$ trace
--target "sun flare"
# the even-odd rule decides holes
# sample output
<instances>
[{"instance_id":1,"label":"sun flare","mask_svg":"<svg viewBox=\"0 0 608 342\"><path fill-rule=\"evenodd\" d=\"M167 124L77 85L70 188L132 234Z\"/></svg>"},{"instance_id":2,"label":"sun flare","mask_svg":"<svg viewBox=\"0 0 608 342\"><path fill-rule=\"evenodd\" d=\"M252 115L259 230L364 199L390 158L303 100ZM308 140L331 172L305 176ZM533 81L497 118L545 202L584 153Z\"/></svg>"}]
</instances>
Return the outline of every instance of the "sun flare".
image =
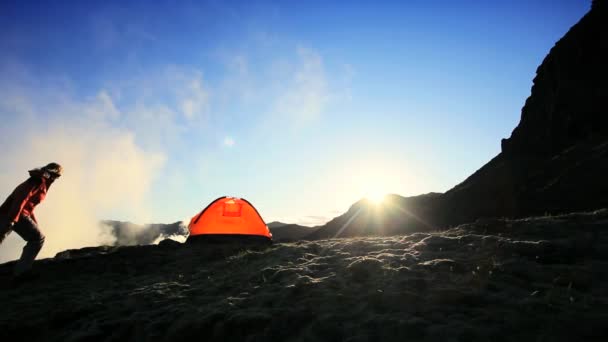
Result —
<instances>
[{"instance_id":1,"label":"sun flare","mask_svg":"<svg viewBox=\"0 0 608 342\"><path fill-rule=\"evenodd\" d=\"M378 205L382 204L387 194L385 192L377 190L373 190L375 191L369 191L365 194L364 198L373 203L374 204Z\"/></svg>"},{"instance_id":2,"label":"sun flare","mask_svg":"<svg viewBox=\"0 0 608 342\"><path fill-rule=\"evenodd\" d=\"M406 181L412 182L406 173L401 171L399 165L395 165L380 161L376 161L370 158L369 165L357 165L353 167L354 172L350 174L345 183L351 186L348 190L350 198L362 199L373 205L380 207L386 206L391 198L391 194L396 194L402 192L402 183Z\"/></svg>"}]
</instances>

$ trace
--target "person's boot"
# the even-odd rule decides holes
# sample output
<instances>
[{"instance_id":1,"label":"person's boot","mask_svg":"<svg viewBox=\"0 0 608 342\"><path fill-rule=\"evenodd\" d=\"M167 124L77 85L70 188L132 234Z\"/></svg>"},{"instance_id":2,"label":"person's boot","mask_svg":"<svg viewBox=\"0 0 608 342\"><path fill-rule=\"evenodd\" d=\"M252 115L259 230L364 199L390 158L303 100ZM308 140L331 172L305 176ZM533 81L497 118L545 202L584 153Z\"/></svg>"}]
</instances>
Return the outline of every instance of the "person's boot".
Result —
<instances>
[{"instance_id":1,"label":"person's boot","mask_svg":"<svg viewBox=\"0 0 608 342\"><path fill-rule=\"evenodd\" d=\"M21 257L17 262L14 269L13 281L17 284L37 279L39 275L32 271L32 265L37 255L41 248L44 243L44 236L40 240L36 241L28 241L26 245L23 249Z\"/></svg>"}]
</instances>

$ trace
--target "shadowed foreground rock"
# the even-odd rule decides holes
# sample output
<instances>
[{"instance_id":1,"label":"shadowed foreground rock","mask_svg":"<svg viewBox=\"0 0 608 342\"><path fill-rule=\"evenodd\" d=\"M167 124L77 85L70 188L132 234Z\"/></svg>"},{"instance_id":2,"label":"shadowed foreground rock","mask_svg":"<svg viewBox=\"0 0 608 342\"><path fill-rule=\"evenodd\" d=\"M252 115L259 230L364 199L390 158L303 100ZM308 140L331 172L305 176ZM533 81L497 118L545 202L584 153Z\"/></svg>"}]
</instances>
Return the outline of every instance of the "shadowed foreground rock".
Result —
<instances>
[{"instance_id":1,"label":"shadowed foreground rock","mask_svg":"<svg viewBox=\"0 0 608 342\"><path fill-rule=\"evenodd\" d=\"M91 341L167 341L191 339L213 341L590 341L608 340L608 291L608 209L599 212L517 220L484 220L440 232L418 233L403 236L336 239L280 244L265 248L244 250L233 247L188 246L167 241L158 246L91 248L60 253L57 258L39 261L34 265L41 278L18 287L0 290L0 340ZM0 283L8 284L11 264L0 265Z\"/></svg>"}]
</instances>

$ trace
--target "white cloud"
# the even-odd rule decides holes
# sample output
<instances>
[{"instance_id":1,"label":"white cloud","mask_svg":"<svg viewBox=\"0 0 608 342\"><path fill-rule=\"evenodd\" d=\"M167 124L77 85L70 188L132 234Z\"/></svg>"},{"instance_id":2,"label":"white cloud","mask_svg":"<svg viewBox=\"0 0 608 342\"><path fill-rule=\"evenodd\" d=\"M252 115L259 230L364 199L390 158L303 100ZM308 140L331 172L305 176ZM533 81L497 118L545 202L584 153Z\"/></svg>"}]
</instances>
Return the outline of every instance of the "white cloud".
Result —
<instances>
[{"instance_id":1,"label":"white cloud","mask_svg":"<svg viewBox=\"0 0 608 342\"><path fill-rule=\"evenodd\" d=\"M259 96L259 90L263 89L264 84L255 84L254 76L255 72L251 72L250 67L250 62L247 56L237 53L218 52L218 57L220 61L224 66L224 75L217 89L217 98L225 105L233 105L236 101L250 102Z\"/></svg>"},{"instance_id":2,"label":"white cloud","mask_svg":"<svg viewBox=\"0 0 608 342\"><path fill-rule=\"evenodd\" d=\"M237 74L241 75L245 75L249 74L249 69L248 62L247 58L243 55L234 55L228 62L228 64L229 68L233 69Z\"/></svg>"},{"instance_id":3,"label":"white cloud","mask_svg":"<svg viewBox=\"0 0 608 342\"><path fill-rule=\"evenodd\" d=\"M209 104L209 96L207 91L202 87L202 75L199 73L189 77L185 77L178 82L183 82L183 86L176 88L181 90L177 92L176 96L180 104L182 113L187 120L192 120L203 115L207 112Z\"/></svg>"},{"instance_id":4,"label":"white cloud","mask_svg":"<svg viewBox=\"0 0 608 342\"><path fill-rule=\"evenodd\" d=\"M93 101L91 101L90 105L84 108L86 115L89 115L92 120L116 120L120 117L120 113L114 104L110 96L106 90L101 90Z\"/></svg>"},{"instance_id":5,"label":"white cloud","mask_svg":"<svg viewBox=\"0 0 608 342\"><path fill-rule=\"evenodd\" d=\"M321 115L330 98L326 76L322 58L316 51L307 48L299 47L297 50L299 61L296 68L293 72L292 77L285 89L278 97L275 107L277 112L288 117L298 123L307 123L316 119Z\"/></svg>"},{"instance_id":6,"label":"white cloud","mask_svg":"<svg viewBox=\"0 0 608 342\"><path fill-rule=\"evenodd\" d=\"M152 70L148 72L132 75L124 79L110 81L107 94L114 94L120 99L121 121L124 126L129 128L135 135L136 142L141 145L157 149L168 149L183 142L183 137L188 131L203 127L207 124L210 111L210 89L204 81L202 72L198 69L177 66L173 65Z\"/></svg>"}]
</instances>

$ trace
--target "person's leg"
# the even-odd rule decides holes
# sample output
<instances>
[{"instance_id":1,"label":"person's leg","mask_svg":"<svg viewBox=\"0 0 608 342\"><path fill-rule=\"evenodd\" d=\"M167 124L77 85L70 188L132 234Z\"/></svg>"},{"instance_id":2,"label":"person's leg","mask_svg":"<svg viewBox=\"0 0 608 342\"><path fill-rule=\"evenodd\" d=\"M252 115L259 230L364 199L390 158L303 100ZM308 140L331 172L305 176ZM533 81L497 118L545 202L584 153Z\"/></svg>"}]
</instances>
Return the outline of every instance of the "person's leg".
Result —
<instances>
[{"instance_id":1,"label":"person's leg","mask_svg":"<svg viewBox=\"0 0 608 342\"><path fill-rule=\"evenodd\" d=\"M15 225L14 224L13 230L24 239L27 243L24 247L20 258L15 267L14 273L17 277L30 269L36 257L43 245L45 240L44 236L40 231L37 224L29 217L23 215Z\"/></svg>"}]
</instances>

